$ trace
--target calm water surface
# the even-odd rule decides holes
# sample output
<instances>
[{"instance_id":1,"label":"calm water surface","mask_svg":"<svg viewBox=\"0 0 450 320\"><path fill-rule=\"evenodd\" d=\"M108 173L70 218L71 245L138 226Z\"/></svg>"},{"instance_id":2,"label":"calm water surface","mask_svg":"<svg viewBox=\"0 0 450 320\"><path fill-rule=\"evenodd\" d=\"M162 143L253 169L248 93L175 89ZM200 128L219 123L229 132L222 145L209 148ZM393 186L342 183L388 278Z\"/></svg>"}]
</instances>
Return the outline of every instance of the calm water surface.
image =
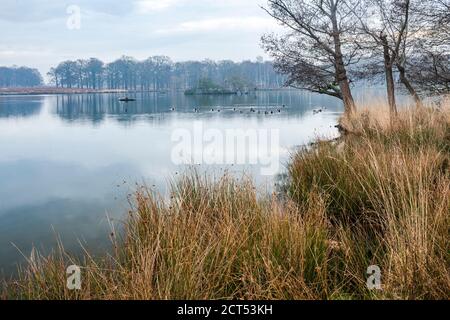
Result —
<instances>
[{"instance_id":1,"label":"calm water surface","mask_svg":"<svg viewBox=\"0 0 450 320\"><path fill-rule=\"evenodd\" d=\"M126 104L120 103L117 95L108 94L98 95L19 96L0 97L0 268L6 274L10 274L23 259L19 250L27 256L33 246L44 249L54 247L56 235L60 236L66 248L73 252L79 251L80 242L95 252L101 252L109 247L108 234L109 230L108 217L121 220L129 209L127 195L133 191L136 183L154 186L164 192L168 179L185 168L173 164L171 156L174 145L171 138L175 129L193 130L194 123L202 123L205 129L212 128L224 131L228 129L279 129L281 171L294 147L305 144L318 136L331 138L337 134L334 126L342 110L341 103L333 98L315 95L299 91L274 91L241 96L220 96L186 97L182 94L138 94L134 96L138 101ZM274 177L261 177L256 165L233 166L233 171L251 172L260 185L273 183ZM323 113L314 114L313 110L319 107L326 107ZM211 170L218 172L226 168L214 166ZM261 114L250 112L250 107L260 110ZM286 106L281 113L276 112L282 105ZM198 107L198 114L192 111Z\"/></svg>"}]
</instances>

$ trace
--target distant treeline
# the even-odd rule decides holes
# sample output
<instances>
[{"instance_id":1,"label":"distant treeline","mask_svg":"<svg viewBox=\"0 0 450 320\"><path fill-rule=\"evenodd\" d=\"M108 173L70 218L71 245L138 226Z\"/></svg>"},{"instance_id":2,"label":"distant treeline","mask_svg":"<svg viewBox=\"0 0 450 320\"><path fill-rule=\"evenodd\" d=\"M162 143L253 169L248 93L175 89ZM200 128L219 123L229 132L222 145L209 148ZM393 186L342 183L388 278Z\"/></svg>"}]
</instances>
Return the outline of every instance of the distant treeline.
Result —
<instances>
[{"instance_id":1,"label":"distant treeline","mask_svg":"<svg viewBox=\"0 0 450 320\"><path fill-rule=\"evenodd\" d=\"M37 69L33 69L25 67L0 67L0 87L33 87L37 86L42 85L43 81L40 73Z\"/></svg>"},{"instance_id":2,"label":"distant treeline","mask_svg":"<svg viewBox=\"0 0 450 320\"><path fill-rule=\"evenodd\" d=\"M169 90L174 89L185 90L195 88L205 79L216 84L221 87L230 90L279 88L284 85L285 77L275 71L272 63L259 58L255 61L245 61L238 63L229 60L216 62L211 60L179 62L174 62L167 56L154 56L143 61L139 61L131 57L124 56L116 61L106 64L99 59L93 58L86 60L66 61L62 62L56 67L51 69L48 75L52 84L58 87L75 88L102 89L153 90Z\"/></svg>"}]
</instances>

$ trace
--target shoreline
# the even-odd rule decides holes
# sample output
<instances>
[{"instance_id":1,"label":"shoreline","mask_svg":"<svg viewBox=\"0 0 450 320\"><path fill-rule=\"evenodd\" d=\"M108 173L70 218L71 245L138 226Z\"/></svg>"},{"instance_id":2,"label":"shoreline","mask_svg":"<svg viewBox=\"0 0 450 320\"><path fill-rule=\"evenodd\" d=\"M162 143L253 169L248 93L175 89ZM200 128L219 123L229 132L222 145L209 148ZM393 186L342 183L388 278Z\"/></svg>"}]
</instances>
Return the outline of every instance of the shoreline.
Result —
<instances>
[{"instance_id":1,"label":"shoreline","mask_svg":"<svg viewBox=\"0 0 450 320\"><path fill-rule=\"evenodd\" d=\"M129 90L115 89L93 90L95 89L79 89L59 88L46 87L42 88L0 88L0 96L16 96L23 95L21 96L38 95L56 95L79 94L115 94L136 93L135 91L131 92ZM142 92L156 92L154 91L139 91Z\"/></svg>"},{"instance_id":2,"label":"shoreline","mask_svg":"<svg viewBox=\"0 0 450 320\"><path fill-rule=\"evenodd\" d=\"M43 95L65 95L96 94L124 94L153 93L168 94L172 92L183 93L185 90L177 90L171 91L163 90L159 91L151 90L150 91L144 90L136 90L114 89L104 89L100 90L94 89L63 88L49 87L37 87L35 88L0 88L0 96L20 96ZM280 91L299 90L292 88L280 88L278 89L259 89L253 92L263 92ZM211 92L211 94L191 95L186 96L197 96L218 95Z\"/></svg>"}]
</instances>

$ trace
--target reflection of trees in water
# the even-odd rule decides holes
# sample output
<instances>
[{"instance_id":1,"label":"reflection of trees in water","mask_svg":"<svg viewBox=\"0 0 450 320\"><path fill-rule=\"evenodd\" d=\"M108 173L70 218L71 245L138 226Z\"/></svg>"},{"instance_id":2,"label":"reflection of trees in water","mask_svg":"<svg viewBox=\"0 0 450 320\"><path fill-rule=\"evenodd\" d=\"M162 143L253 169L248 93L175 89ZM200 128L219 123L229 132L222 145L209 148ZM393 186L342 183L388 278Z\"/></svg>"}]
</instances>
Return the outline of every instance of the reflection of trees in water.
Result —
<instances>
[{"instance_id":1,"label":"reflection of trees in water","mask_svg":"<svg viewBox=\"0 0 450 320\"><path fill-rule=\"evenodd\" d=\"M27 101L25 100L21 101L17 101L9 101L6 103L0 103L0 118L18 117L30 117L38 115L41 111L42 107L42 101Z\"/></svg>"},{"instance_id":2,"label":"reflection of trees in water","mask_svg":"<svg viewBox=\"0 0 450 320\"><path fill-rule=\"evenodd\" d=\"M138 101L129 103L119 102L120 95L112 94L87 94L85 95L64 95L56 97L56 108L55 113L63 119L68 121L89 120L95 123L100 123L108 117L113 118L121 122L127 122L135 120L140 115L156 114L162 110L168 110L169 106L168 97L153 97L150 95L132 95Z\"/></svg>"},{"instance_id":3,"label":"reflection of trees in water","mask_svg":"<svg viewBox=\"0 0 450 320\"><path fill-rule=\"evenodd\" d=\"M56 96L56 112L59 116L65 120L71 121L78 120L90 120L95 123L100 122L104 119L105 110L100 96L90 95L66 95L62 96Z\"/></svg>"},{"instance_id":4,"label":"reflection of trees in water","mask_svg":"<svg viewBox=\"0 0 450 320\"><path fill-rule=\"evenodd\" d=\"M125 123L145 120L153 122L164 121L173 107L179 113L194 114L195 108L204 113L202 117L213 117L213 114L207 114L212 107L216 110L233 107L241 108L245 111L250 106L262 109L271 109L275 110L286 106L283 110L283 114L289 114L302 115L314 108L325 107L332 111L340 111L340 105L335 100L328 97L297 91L267 91L238 95L209 95L189 96L179 93L160 94L156 93L131 93L127 97L137 99L133 102L127 103L118 101L122 94L96 94L74 95L62 95L56 97L56 108L55 113L64 120L71 121L86 120L94 123L102 123L107 117ZM233 117L242 115L230 113L221 113L222 117Z\"/></svg>"}]
</instances>

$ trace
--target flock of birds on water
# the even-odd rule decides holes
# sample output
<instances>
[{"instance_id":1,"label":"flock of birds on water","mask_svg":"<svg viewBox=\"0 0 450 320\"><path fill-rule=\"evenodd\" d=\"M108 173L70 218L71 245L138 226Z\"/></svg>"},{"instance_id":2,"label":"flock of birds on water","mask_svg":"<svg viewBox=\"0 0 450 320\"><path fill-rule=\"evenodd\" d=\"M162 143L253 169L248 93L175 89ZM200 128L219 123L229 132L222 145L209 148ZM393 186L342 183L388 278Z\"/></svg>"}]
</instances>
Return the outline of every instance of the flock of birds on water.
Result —
<instances>
[{"instance_id":1,"label":"flock of birds on water","mask_svg":"<svg viewBox=\"0 0 450 320\"><path fill-rule=\"evenodd\" d=\"M250 113L264 114L267 115L271 114L282 113L282 110L286 108L286 105L283 104L283 105L274 109L269 110L265 109L264 111L258 109L258 110L253 107L250 108ZM320 107L322 108L314 109L313 112L314 115L321 113L328 108L324 107ZM127 97L126 98L122 98L118 100L122 102L127 102L136 101L135 99L131 99ZM235 112L240 112L238 113L242 114L245 112L240 108L234 107L232 110ZM211 108L210 112L215 112L217 111L218 113L222 112L222 109L217 109ZM197 108L194 108L193 111L195 113L199 113L201 109ZM169 109L173 112L176 111L176 107L172 107ZM128 112L128 108L126 108L124 112Z\"/></svg>"},{"instance_id":2,"label":"flock of birds on water","mask_svg":"<svg viewBox=\"0 0 450 320\"><path fill-rule=\"evenodd\" d=\"M261 111L263 110L258 110L252 107L250 109L250 113L264 114L267 115L271 114L282 113L282 110L286 108L286 105L282 105L282 106L271 110L267 110ZM319 108L313 110L313 114L318 114L323 112L326 108ZM232 110L235 112L239 112L240 114L244 114L244 110L240 109L241 108L234 107ZM217 109L211 108L210 111L213 112L218 112L218 113L222 112L222 109ZM194 108L193 111L195 113L199 113L201 109L197 108ZM170 110L173 112L177 110L173 106Z\"/></svg>"}]
</instances>

